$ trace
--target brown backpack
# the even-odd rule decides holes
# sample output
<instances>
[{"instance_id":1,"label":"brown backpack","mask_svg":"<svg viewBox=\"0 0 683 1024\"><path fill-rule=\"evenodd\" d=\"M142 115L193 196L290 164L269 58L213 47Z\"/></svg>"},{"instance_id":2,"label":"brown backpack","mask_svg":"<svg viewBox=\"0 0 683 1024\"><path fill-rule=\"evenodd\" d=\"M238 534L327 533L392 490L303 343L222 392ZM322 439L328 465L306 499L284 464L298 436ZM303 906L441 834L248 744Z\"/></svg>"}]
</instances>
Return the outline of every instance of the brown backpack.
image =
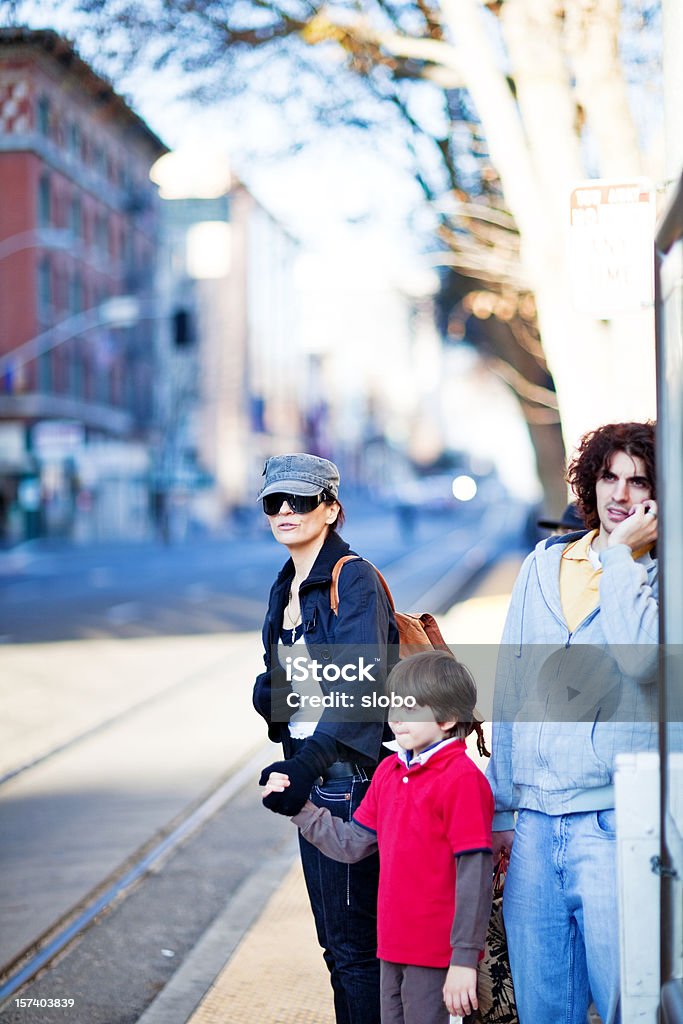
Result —
<instances>
[{"instance_id":1,"label":"brown backpack","mask_svg":"<svg viewBox=\"0 0 683 1024\"><path fill-rule=\"evenodd\" d=\"M368 562L375 571L384 590L395 616L400 638L399 653L400 658L428 649L436 649L451 652L442 635L435 618L429 613L413 614L396 611L394 601L389 586L381 573L372 563ZM330 606L335 615L338 613L339 601L338 581L343 565L350 561L358 560L360 556L348 555L340 558L333 567L330 591Z\"/></svg>"},{"instance_id":2,"label":"brown backpack","mask_svg":"<svg viewBox=\"0 0 683 1024\"><path fill-rule=\"evenodd\" d=\"M399 633L399 659L430 649L442 650L454 656L444 639L434 616L430 613L413 614L396 611L394 601L389 587L382 574L372 563L368 562L375 571L386 594L390 605L394 613ZM358 555L348 555L340 558L333 567L330 589L330 606L334 614L338 615L339 601L339 577L344 564L350 561L360 559ZM477 737L477 748L481 756L491 757L486 747L480 721L474 721L473 727Z\"/></svg>"}]
</instances>

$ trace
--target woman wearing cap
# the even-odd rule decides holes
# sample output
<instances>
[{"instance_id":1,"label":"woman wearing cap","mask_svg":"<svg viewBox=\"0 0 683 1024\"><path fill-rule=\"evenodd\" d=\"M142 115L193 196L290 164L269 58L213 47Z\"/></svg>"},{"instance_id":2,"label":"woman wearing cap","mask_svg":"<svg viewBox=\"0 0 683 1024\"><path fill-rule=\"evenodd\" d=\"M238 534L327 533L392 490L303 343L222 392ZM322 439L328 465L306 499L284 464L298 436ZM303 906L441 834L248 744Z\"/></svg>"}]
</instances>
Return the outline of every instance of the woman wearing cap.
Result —
<instances>
[{"instance_id":1,"label":"woman wearing cap","mask_svg":"<svg viewBox=\"0 0 683 1024\"><path fill-rule=\"evenodd\" d=\"M339 471L331 461L305 453L272 457L265 464L263 486L259 495L275 539L287 549L290 555L271 589L263 631L265 672L258 676L254 688L254 707L267 720L269 738L283 745L284 759L264 768L260 784L264 785L272 771L287 773L291 783L285 791L268 794L263 803L273 811L290 816L300 811L307 799L348 821L360 803L380 756L384 724L377 715L362 722L354 711L332 707L313 712L304 706L316 682L289 682L285 668L301 652L308 664L318 663L331 677L330 666L347 667L360 660L372 667L373 685L381 688L399 641L394 615L373 567L358 557L346 563L339 579L339 607L336 616L330 605L331 572L340 558L353 553L337 532L345 517L338 499ZM350 866L331 860L300 836L302 864L318 936L331 977L337 1024L379 1024L379 963L376 958L377 855ZM323 682L319 694L335 690ZM354 685L351 681L343 686L348 696Z\"/></svg>"}]
</instances>

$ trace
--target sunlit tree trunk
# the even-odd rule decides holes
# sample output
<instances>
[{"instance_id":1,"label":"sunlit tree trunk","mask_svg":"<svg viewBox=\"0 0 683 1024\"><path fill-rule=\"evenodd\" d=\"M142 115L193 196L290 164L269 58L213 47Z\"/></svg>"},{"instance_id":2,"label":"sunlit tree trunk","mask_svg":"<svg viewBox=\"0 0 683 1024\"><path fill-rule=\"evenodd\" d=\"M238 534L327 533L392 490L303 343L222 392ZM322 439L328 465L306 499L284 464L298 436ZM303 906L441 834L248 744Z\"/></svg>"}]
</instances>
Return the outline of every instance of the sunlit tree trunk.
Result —
<instances>
[{"instance_id":1,"label":"sunlit tree trunk","mask_svg":"<svg viewBox=\"0 0 683 1024\"><path fill-rule=\"evenodd\" d=\"M584 111L598 151L601 177L621 177L640 174L642 162L635 125L630 109L625 80L619 61L618 49L620 0L596 0L588 5L582 0L565 0L566 47L575 79L575 94Z\"/></svg>"},{"instance_id":2,"label":"sunlit tree trunk","mask_svg":"<svg viewBox=\"0 0 683 1024\"><path fill-rule=\"evenodd\" d=\"M583 431L613 419L654 415L654 365L652 316L641 312L606 323L577 312L571 303L567 257L570 188L587 175L583 167L576 121L577 104L568 59L572 57L584 107L600 153L610 154L600 172L626 178L639 169L638 149L617 58L618 6L615 0L599 0L589 5L577 2L572 16L571 53L567 52L566 29L549 0L515 0L502 5L502 27L517 93L515 104L488 35L484 32L482 12L475 0L442 0L442 11L454 44L461 71L482 120L492 159L500 175L506 201L520 228L523 264L535 294L544 348L557 389L565 442L570 451Z\"/></svg>"}]
</instances>

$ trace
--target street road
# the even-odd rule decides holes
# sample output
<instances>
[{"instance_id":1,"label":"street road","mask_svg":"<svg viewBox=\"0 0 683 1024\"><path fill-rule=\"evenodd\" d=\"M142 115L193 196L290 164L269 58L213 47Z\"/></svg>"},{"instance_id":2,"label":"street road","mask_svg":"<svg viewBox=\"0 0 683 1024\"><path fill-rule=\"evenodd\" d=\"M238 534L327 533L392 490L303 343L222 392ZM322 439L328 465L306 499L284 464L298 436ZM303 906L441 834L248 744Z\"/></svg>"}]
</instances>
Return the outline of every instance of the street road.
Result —
<instances>
[{"instance_id":1,"label":"street road","mask_svg":"<svg viewBox=\"0 0 683 1024\"><path fill-rule=\"evenodd\" d=\"M256 510L253 530L219 539L195 539L166 547L155 543L79 546L38 543L17 554L0 555L0 642L8 644L116 637L198 634L260 628L270 585L288 553L275 541ZM348 505L348 520L342 535L352 546L383 570L393 591L397 606L406 611L445 577L444 590L430 596L429 610L444 610L453 599L462 574L471 573L476 564L466 559L477 543L485 542L488 558L493 544L516 546L525 514L518 504L505 503L482 510L461 506L457 514L422 514L409 543L403 536L392 512L359 500Z\"/></svg>"}]
</instances>

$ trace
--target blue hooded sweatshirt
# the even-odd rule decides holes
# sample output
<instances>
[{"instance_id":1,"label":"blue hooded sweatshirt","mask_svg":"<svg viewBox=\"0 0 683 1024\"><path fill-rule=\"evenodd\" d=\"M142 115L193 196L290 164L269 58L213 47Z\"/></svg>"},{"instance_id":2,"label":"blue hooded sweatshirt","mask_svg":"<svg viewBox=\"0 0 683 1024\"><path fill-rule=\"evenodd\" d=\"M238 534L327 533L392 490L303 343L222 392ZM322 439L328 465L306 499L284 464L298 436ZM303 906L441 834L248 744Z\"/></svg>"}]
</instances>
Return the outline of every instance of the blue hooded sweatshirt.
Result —
<instances>
[{"instance_id":1,"label":"blue hooded sweatshirt","mask_svg":"<svg viewBox=\"0 0 683 1024\"><path fill-rule=\"evenodd\" d=\"M612 780L616 753L657 750L658 728L658 635L657 562L648 553L634 561L630 548L620 544L600 552L599 605L571 632L562 613L559 584L560 562L565 547L584 535L584 531L540 542L525 561L514 586L497 665L494 703L492 755L487 774L495 799L494 830L514 828L513 812L524 807L552 815L614 807Z\"/></svg>"}]
</instances>

